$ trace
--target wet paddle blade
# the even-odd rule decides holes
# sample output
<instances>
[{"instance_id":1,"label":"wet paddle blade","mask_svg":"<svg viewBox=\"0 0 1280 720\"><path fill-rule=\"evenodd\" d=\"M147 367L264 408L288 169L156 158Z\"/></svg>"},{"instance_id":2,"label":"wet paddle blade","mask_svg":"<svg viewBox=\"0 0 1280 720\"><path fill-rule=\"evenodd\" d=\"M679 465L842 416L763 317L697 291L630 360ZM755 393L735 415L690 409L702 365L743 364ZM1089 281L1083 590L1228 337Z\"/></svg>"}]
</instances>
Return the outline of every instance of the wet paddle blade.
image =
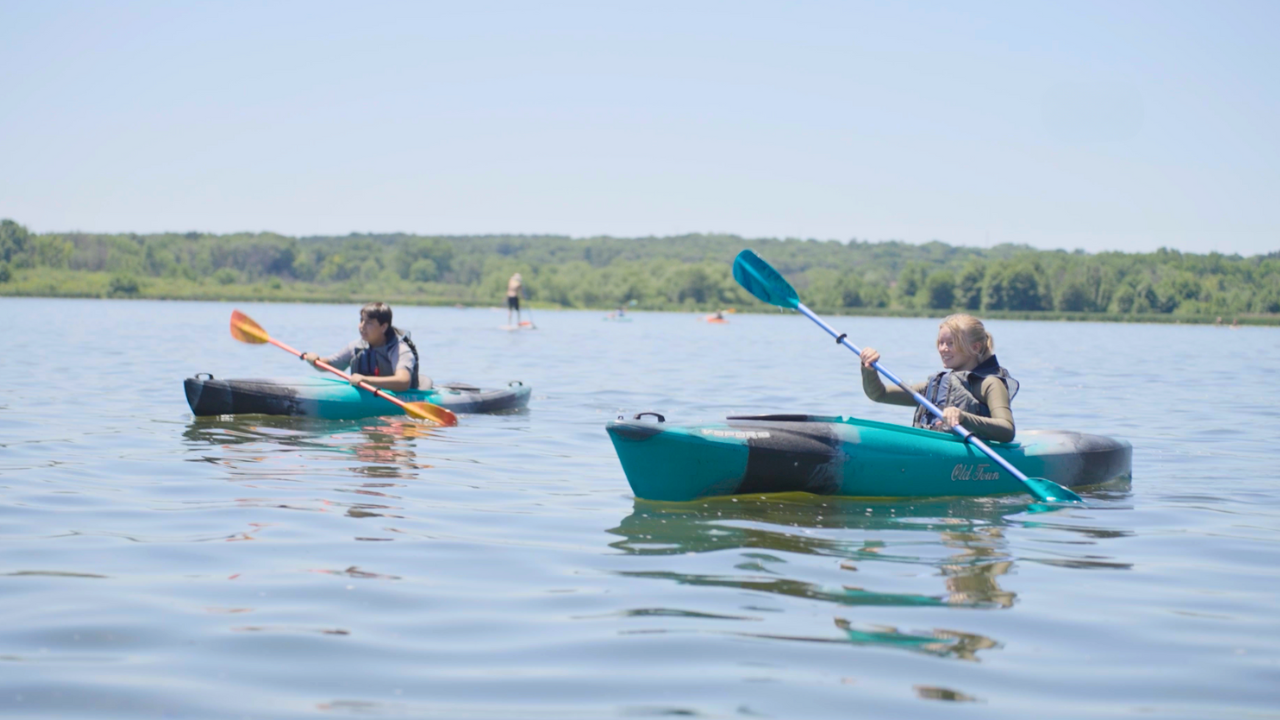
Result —
<instances>
[{"instance_id":1,"label":"wet paddle blade","mask_svg":"<svg viewBox=\"0 0 1280 720\"><path fill-rule=\"evenodd\" d=\"M459 423L457 417L451 410L425 402L411 402L404 404L404 409L407 414L417 419L426 420L433 422L441 426L455 426Z\"/></svg>"},{"instance_id":2,"label":"wet paddle blade","mask_svg":"<svg viewBox=\"0 0 1280 720\"><path fill-rule=\"evenodd\" d=\"M739 253L733 263L733 275L736 281L755 297L762 301L775 306L795 309L799 304L799 298L793 287L771 266L753 251L746 249Z\"/></svg>"},{"instance_id":3,"label":"wet paddle blade","mask_svg":"<svg viewBox=\"0 0 1280 720\"><path fill-rule=\"evenodd\" d=\"M254 344L264 344L269 342L269 334L253 320L238 310L234 310L231 316L230 329L232 337L239 341Z\"/></svg>"},{"instance_id":4,"label":"wet paddle blade","mask_svg":"<svg viewBox=\"0 0 1280 720\"><path fill-rule=\"evenodd\" d=\"M1062 502L1083 503L1083 499L1072 491L1058 484L1043 478L1028 477L1024 483L1030 493L1039 500L1046 502Z\"/></svg>"}]
</instances>

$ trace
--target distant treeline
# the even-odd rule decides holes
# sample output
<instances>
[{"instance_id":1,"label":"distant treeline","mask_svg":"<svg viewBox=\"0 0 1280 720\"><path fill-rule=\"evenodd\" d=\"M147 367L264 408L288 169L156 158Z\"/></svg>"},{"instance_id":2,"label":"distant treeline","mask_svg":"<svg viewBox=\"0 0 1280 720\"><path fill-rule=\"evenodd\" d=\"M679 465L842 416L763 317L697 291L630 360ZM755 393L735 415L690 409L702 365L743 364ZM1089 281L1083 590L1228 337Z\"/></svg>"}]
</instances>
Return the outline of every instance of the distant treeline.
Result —
<instances>
[{"instance_id":1,"label":"distant treeline","mask_svg":"<svg viewBox=\"0 0 1280 720\"><path fill-rule=\"evenodd\" d=\"M294 238L270 233L215 235L196 232L155 234L32 233L12 220L0 220L0 295L346 301L373 298L402 303L488 305L501 302L509 275L522 272L530 301L568 308L608 308L626 304L645 309L762 308L731 277L731 258L744 247L752 247L794 282L808 305L825 312L935 314L958 308L996 315L1064 315L1120 319L1127 317L1204 319L1220 316L1268 316L1280 313L1280 252L1252 257L1189 254L1165 249L1145 254L1044 251L1013 244L984 249L928 243L751 239L720 235L636 238L539 236L422 236L403 234L359 234Z\"/></svg>"}]
</instances>

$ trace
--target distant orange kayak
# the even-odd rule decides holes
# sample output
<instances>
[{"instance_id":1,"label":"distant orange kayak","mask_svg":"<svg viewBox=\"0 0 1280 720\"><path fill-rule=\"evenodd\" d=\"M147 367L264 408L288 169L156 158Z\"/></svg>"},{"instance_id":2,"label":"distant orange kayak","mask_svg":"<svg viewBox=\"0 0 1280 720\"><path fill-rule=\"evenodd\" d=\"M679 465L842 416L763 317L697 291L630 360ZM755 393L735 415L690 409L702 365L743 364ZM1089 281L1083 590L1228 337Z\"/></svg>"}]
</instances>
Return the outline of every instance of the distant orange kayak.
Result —
<instances>
[{"instance_id":1,"label":"distant orange kayak","mask_svg":"<svg viewBox=\"0 0 1280 720\"><path fill-rule=\"evenodd\" d=\"M711 323L724 324L729 322L726 318L718 318L713 315L708 315L702 318L705 322Z\"/></svg>"}]
</instances>

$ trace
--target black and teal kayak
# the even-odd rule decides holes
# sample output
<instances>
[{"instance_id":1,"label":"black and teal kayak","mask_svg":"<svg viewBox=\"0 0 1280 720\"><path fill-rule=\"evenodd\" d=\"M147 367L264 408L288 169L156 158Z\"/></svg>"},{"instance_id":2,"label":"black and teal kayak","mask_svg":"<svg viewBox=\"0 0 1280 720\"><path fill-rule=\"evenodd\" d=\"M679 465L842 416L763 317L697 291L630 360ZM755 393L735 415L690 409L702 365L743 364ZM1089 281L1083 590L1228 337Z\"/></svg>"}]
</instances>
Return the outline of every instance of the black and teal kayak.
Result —
<instances>
[{"instance_id":1,"label":"black and teal kayak","mask_svg":"<svg viewBox=\"0 0 1280 720\"><path fill-rule=\"evenodd\" d=\"M402 414L403 410L389 402L337 378L239 379L218 380L205 372L185 380L184 386L189 405L196 416L256 414L304 416L331 419L351 419ZM458 413L485 413L524 408L528 402L531 388L513 380L506 388L484 389L460 383L447 384L430 389L399 392L393 395L406 402L428 402Z\"/></svg>"},{"instance_id":2,"label":"black and teal kayak","mask_svg":"<svg viewBox=\"0 0 1280 720\"><path fill-rule=\"evenodd\" d=\"M1026 492L1024 485L978 450L954 435L860 419L803 415L733 416L720 423L692 425L667 424L661 414L643 413L630 420L611 421L606 427L635 496L646 500L687 501L710 496L794 492L861 497L929 497L994 495ZM1027 475L1048 479L1067 488L1095 486L1131 476L1132 446L1126 441L1068 431L1021 431L1013 443L988 443L993 450ZM655 416L659 422L644 421L645 414Z\"/></svg>"}]
</instances>

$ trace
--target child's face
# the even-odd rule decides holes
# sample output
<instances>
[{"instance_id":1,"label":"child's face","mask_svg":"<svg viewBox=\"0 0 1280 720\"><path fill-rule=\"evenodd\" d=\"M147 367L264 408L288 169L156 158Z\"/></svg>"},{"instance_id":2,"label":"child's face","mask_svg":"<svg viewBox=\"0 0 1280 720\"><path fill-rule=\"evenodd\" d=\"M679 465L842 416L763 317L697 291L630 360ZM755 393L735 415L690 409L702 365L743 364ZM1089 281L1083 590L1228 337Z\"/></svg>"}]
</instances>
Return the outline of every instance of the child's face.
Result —
<instances>
[{"instance_id":1,"label":"child's face","mask_svg":"<svg viewBox=\"0 0 1280 720\"><path fill-rule=\"evenodd\" d=\"M973 358L973 354L954 338L950 328L940 328L937 340L937 347L943 366L948 369L957 370L967 370Z\"/></svg>"},{"instance_id":2,"label":"child's face","mask_svg":"<svg viewBox=\"0 0 1280 720\"><path fill-rule=\"evenodd\" d=\"M358 328L361 338L371 345L377 345L385 341L385 332L387 328L387 324L378 322L371 317L367 317L362 314Z\"/></svg>"}]
</instances>

